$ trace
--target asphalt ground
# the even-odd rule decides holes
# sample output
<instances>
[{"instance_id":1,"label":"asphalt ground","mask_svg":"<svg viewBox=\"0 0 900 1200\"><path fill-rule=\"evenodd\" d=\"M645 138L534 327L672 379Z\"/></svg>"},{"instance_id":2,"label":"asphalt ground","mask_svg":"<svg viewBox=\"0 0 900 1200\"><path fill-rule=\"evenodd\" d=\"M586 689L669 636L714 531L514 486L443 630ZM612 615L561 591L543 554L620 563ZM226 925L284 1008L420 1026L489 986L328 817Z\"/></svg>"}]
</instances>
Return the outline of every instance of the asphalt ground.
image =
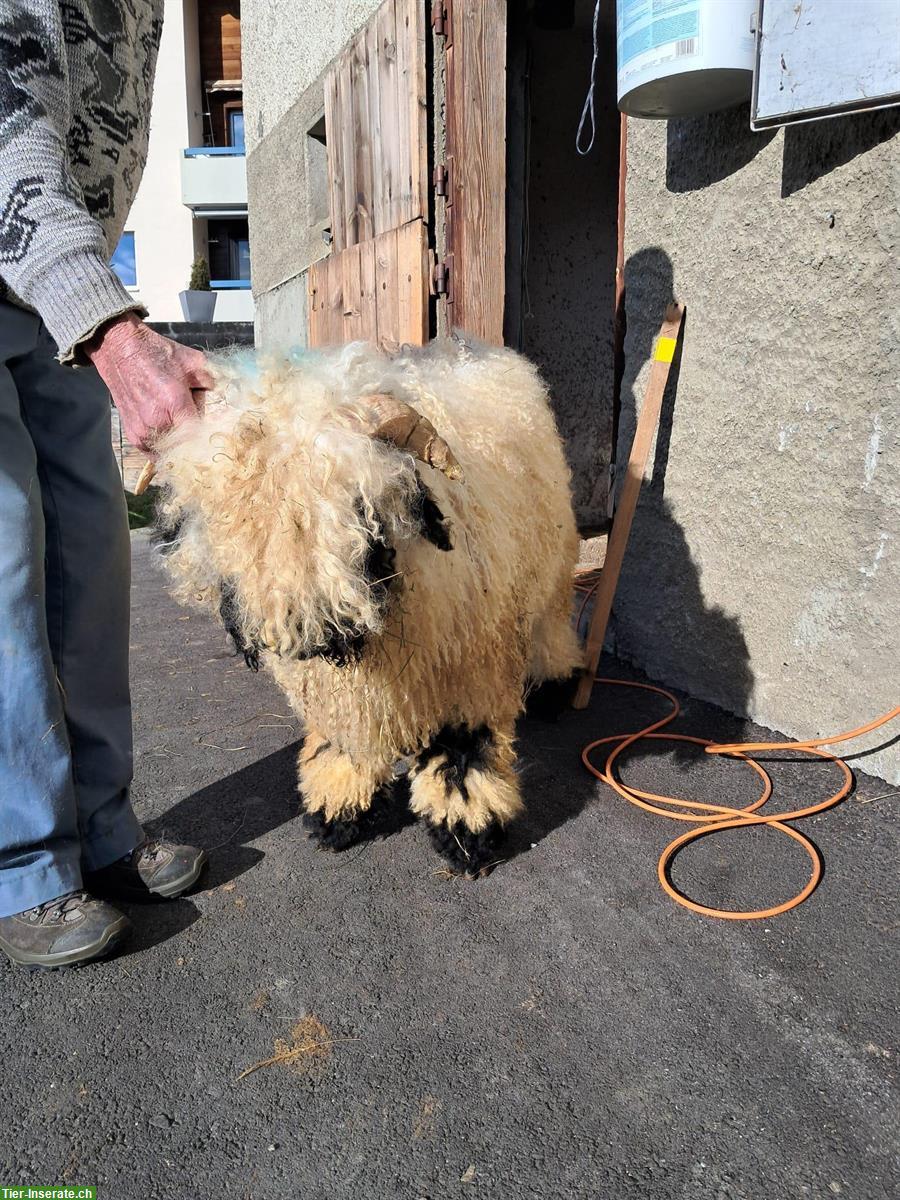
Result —
<instances>
[{"instance_id":1,"label":"asphalt ground","mask_svg":"<svg viewBox=\"0 0 900 1200\"><path fill-rule=\"evenodd\" d=\"M128 908L136 934L121 956L76 972L30 973L0 965L0 1184L96 1184L101 1200L492 1198L499 1200L892 1198L898 1194L898 791L864 774L845 803L805 824L827 861L823 884L802 908L766 922L706 920L672 904L655 882L657 854L680 829L630 807L583 770L579 749L593 738L647 724L664 706L645 694L597 688L591 707L554 725L521 724L521 755L528 812L494 874L478 883L447 877L419 826L338 856L317 851L301 832L293 779L298 732L275 685L231 657L221 630L172 604L142 535L136 535L133 640L137 810L151 830L209 846L211 864L201 892L173 903ZM683 854L675 881L712 905L755 907L788 898L806 879L807 859L790 839L762 829L706 839ZM757 783L748 769L660 744L630 753L623 773L639 786L737 805L753 799ZM834 790L835 768L781 754L769 765L785 810ZM677 728L726 741L771 733L688 699ZM606 662L606 673L641 679L621 664Z\"/></svg>"}]
</instances>

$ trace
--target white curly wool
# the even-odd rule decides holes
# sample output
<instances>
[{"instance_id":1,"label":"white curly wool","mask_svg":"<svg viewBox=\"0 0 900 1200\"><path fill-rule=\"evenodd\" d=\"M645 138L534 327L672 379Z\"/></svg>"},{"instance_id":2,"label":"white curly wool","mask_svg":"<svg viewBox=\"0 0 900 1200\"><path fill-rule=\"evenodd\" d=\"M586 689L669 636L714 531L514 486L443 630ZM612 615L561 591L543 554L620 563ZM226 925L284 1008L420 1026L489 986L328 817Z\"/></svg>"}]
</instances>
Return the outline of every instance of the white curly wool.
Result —
<instances>
[{"instance_id":1,"label":"white curly wool","mask_svg":"<svg viewBox=\"0 0 900 1200\"><path fill-rule=\"evenodd\" d=\"M533 365L512 351L453 341L388 356L363 343L276 360L217 360L218 387L201 420L175 431L161 447L158 481L167 489L162 518L180 530L168 559L180 599L218 612L223 585L232 590L245 641L255 643L308 731L300 779L308 807L333 820L366 809L375 790L390 778L399 759L413 759L447 726L490 731L486 782L475 771L457 795L445 778L420 787L412 805L435 821L461 821L474 830L509 819L520 807L512 747L513 727L528 683L567 678L579 663L579 648L570 624L571 579L578 549L568 470L544 387ZM463 466L464 479L456 483L403 452L348 429L335 412L372 392L393 393L430 419ZM420 478L446 519L453 548L444 552L422 535L416 507ZM340 665L309 654L336 635L365 635L359 659ZM396 551L387 593L364 574L373 541L379 539Z\"/></svg>"}]
</instances>

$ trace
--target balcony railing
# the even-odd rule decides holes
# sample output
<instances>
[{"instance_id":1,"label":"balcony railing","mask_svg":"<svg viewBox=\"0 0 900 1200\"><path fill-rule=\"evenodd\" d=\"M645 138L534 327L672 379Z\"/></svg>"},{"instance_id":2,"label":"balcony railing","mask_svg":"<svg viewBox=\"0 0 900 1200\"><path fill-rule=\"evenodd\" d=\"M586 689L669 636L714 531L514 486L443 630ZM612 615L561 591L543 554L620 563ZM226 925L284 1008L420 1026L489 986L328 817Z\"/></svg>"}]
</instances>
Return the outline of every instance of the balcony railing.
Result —
<instances>
[{"instance_id":1,"label":"balcony railing","mask_svg":"<svg viewBox=\"0 0 900 1200\"><path fill-rule=\"evenodd\" d=\"M246 160L243 152L232 147L194 147L184 149L181 165L182 201L198 216L231 216L245 213L247 205Z\"/></svg>"},{"instance_id":2,"label":"balcony railing","mask_svg":"<svg viewBox=\"0 0 900 1200\"><path fill-rule=\"evenodd\" d=\"M241 279L210 280L210 288L213 290L230 290L245 289L250 290L252 281Z\"/></svg>"}]
</instances>

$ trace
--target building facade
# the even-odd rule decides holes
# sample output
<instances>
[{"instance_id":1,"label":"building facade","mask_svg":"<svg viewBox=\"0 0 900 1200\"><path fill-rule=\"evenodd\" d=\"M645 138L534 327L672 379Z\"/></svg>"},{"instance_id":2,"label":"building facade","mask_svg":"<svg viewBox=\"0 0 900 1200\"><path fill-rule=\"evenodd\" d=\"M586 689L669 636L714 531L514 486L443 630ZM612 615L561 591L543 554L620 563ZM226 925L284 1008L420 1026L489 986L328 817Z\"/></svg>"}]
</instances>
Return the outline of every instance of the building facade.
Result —
<instances>
[{"instance_id":1,"label":"building facade","mask_svg":"<svg viewBox=\"0 0 900 1200\"><path fill-rule=\"evenodd\" d=\"M181 322L187 319L178 294L188 288L193 260L199 255L207 259L215 299L214 322L251 322L255 314L251 288L244 139L239 0L165 0L164 21L153 100L148 157L142 181L112 263L124 282L147 307L151 322Z\"/></svg>"},{"instance_id":2,"label":"building facade","mask_svg":"<svg viewBox=\"0 0 900 1200\"><path fill-rule=\"evenodd\" d=\"M388 150L388 134L408 140L418 102L428 109L422 144L430 191L406 216L423 224L426 255L408 269L404 312L426 290L425 337L455 326L454 309L479 326L501 289L502 330L488 333L531 354L548 378L574 476L576 511L585 534L600 531L614 496L609 465L626 461L662 313L673 295L688 306L683 342L631 537L614 610L609 645L653 677L799 738L851 728L894 706L900 669L900 482L897 253L900 240L896 185L900 144L900 111L864 112L777 131L751 133L747 105L691 119L628 120L624 177L615 92L615 3L603 0L599 8L594 97L595 139L589 155L576 153L575 138L591 71L594 0L555 4L454 0L447 23L442 7L410 0L340 0L323 22L310 0L244 0L243 16L250 216L258 343L276 348L366 331L371 302L363 268L371 239L378 280L380 234L370 209L383 201L367 163ZM372 116L385 77L414 75L410 22L425 21L425 90L410 83L411 109ZM900 748L888 745L859 760L862 769L900 780ZM624 293L614 314L617 249L622 245ZM624 236L616 230L618 184L624 192ZM886 739L876 732L862 746L873 749ZM372 71L373 55L387 60L382 73Z\"/></svg>"}]
</instances>

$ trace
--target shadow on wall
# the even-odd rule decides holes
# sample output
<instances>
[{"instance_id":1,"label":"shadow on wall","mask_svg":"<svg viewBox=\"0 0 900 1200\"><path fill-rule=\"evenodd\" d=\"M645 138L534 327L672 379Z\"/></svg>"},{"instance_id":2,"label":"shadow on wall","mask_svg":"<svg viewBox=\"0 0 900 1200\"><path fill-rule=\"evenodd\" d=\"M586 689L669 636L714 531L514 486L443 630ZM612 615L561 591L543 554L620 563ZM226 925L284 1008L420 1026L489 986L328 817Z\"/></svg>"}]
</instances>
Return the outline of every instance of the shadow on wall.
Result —
<instances>
[{"instance_id":1,"label":"shadow on wall","mask_svg":"<svg viewBox=\"0 0 900 1200\"><path fill-rule=\"evenodd\" d=\"M748 712L753 683L748 650L738 619L704 600L698 566L665 493L681 355L679 347L664 397L651 475L644 485L626 553L613 615L615 653L660 680L685 689L744 717ZM670 258L661 247L643 249L629 258L625 270L627 326L617 461L624 466L632 443L639 404L635 388L639 373L652 355L654 340L667 305L673 297L673 270ZM690 339L690 314L686 315L682 343ZM703 478L692 479L693 488L703 488ZM716 463L708 463L709 475L715 474Z\"/></svg>"},{"instance_id":2,"label":"shadow on wall","mask_svg":"<svg viewBox=\"0 0 900 1200\"><path fill-rule=\"evenodd\" d=\"M750 130L749 103L697 117L670 119L667 125L666 187L672 194L701 190L724 180L747 166L773 139L780 130L774 129L757 132ZM784 131L781 194L783 199L894 136L900 129L900 108L868 112L788 126Z\"/></svg>"},{"instance_id":3,"label":"shadow on wall","mask_svg":"<svg viewBox=\"0 0 900 1200\"><path fill-rule=\"evenodd\" d=\"M894 136L900 129L900 109L895 108L868 113L861 113L788 127L785 131L781 192L782 198L786 198L809 184Z\"/></svg>"},{"instance_id":4,"label":"shadow on wall","mask_svg":"<svg viewBox=\"0 0 900 1200\"><path fill-rule=\"evenodd\" d=\"M749 103L697 117L670 119L667 124L666 188L669 192L682 193L704 189L727 178L747 166L775 137L777 130L755 133L750 130Z\"/></svg>"}]
</instances>

